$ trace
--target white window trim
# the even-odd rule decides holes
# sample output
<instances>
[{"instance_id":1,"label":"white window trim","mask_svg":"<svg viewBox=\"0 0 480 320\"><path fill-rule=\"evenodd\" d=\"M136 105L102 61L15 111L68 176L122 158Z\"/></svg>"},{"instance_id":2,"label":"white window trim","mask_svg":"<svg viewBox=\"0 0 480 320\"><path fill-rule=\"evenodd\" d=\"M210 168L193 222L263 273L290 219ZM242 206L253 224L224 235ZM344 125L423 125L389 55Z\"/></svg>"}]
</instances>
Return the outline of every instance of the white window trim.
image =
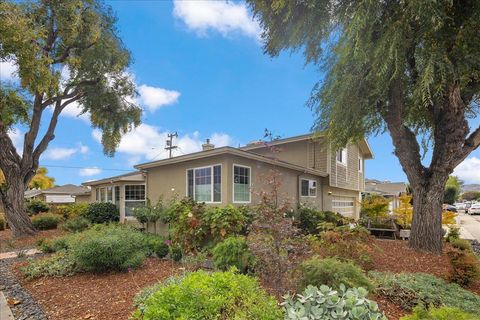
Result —
<instances>
[{"instance_id":1,"label":"white window trim","mask_svg":"<svg viewBox=\"0 0 480 320\"><path fill-rule=\"evenodd\" d=\"M359 169L358 167L358 172L363 172L363 159L360 155L358 158Z\"/></svg>"},{"instance_id":2,"label":"white window trim","mask_svg":"<svg viewBox=\"0 0 480 320\"><path fill-rule=\"evenodd\" d=\"M129 202L144 202L146 205L147 197L147 190L146 183L127 183L123 185L123 200L124 214L124 218L129 219L135 219L135 217L133 216L127 216L126 211L126 203ZM126 197L126 187L129 186L138 186L136 185L141 185L145 186L145 195L143 200L127 200ZM120 202L122 202L122 200L120 197Z\"/></svg>"},{"instance_id":3,"label":"white window trim","mask_svg":"<svg viewBox=\"0 0 480 320\"><path fill-rule=\"evenodd\" d=\"M195 171L196 169L200 169L211 168L211 201L204 201L204 203L211 204L215 204L222 203L223 194L222 190L223 178L222 180L223 172L223 168L221 163L217 163L219 164L208 165L210 166L195 167L187 168L185 172L186 184L185 194L188 198L188 172L189 170L193 170L193 197L192 197L196 202L195 195ZM221 179L220 200L218 201L213 201L214 197L214 169L212 169L216 166L220 166L221 170Z\"/></svg>"},{"instance_id":4,"label":"white window trim","mask_svg":"<svg viewBox=\"0 0 480 320\"><path fill-rule=\"evenodd\" d=\"M318 182L316 179L300 178L300 196L304 198L317 198L318 190ZM308 181L309 185L308 192L309 195L306 196L301 194L302 190L302 186L301 185L302 181ZM316 186L315 187L315 194L314 196L310 195L310 182L312 182L314 181Z\"/></svg>"},{"instance_id":5,"label":"white window trim","mask_svg":"<svg viewBox=\"0 0 480 320\"><path fill-rule=\"evenodd\" d=\"M251 193L252 175L252 171L251 167L239 164L232 163L232 203L245 204L251 203ZM239 167L248 168L250 176L249 177L249 200L247 201L235 201L235 189L234 170L235 166Z\"/></svg>"},{"instance_id":6,"label":"white window trim","mask_svg":"<svg viewBox=\"0 0 480 320\"><path fill-rule=\"evenodd\" d=\"M346 167L348 162L348 148L346 147L337 151L336 156L335 154L336 162L337 163ZM342 161L339 161L337 155L338 152L340 152L342 153ZM345 157L343 157L343 155L345 155ZM344 151L344 154L343 153Z\"/></svg>"}]
</instances>

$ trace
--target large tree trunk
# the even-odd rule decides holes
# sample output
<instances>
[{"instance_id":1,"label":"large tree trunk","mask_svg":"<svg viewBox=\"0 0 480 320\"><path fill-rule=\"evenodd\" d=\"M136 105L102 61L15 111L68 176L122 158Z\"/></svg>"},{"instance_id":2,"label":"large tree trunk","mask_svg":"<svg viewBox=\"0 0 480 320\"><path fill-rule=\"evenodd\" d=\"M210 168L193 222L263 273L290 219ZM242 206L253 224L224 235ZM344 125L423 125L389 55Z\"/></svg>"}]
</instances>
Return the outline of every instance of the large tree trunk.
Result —
<instances>
[{"instance_id":1,"label":"large tree trunk","mask_svg":"<svg viewBox=\"0 0 480 320\"><path fill-rule=\"evenodd\" d=\"M442 183L443 179L436 179L432 185L417 186L413 188L413 201L414 213L412 225L411 235L409 239L409 246L414 249L426 251L439 254L442 252L442 240L444 233L442 227L442 208L444 193L444 188Z\"/></svg>"},{"instance_id":2,"label":"large tree trunk","mask_svg":"<svg viewBox=\"0 0 480 320\"><path fill-rule=\"evenodd\" d=\"M24 201L24 197L25 185L20 181L24 180L18 177L18 182L8 184L8 189L2 192L2 200L6 215L6 218L14 236L19 237L31 235L35 234L36 232L26 211Z\"/></svg>"}]
</instances>

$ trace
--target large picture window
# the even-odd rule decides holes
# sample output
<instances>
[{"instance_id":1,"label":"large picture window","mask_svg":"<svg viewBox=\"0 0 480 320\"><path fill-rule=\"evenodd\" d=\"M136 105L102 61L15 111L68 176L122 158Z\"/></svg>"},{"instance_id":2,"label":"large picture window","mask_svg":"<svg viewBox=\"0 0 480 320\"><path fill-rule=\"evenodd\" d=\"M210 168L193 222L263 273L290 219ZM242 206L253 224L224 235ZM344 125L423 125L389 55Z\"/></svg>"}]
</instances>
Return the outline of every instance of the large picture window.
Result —
<instances>
[{"instance_id":1,"label":"large picture window","mask_svg":"<svg viewBox=\"0 0 480 320\"><path fill-rule=\"evenodd\" d=\"M304 197L316 197L317 193L317 180L301 179L301 196Z\"/></svg>"},{"instance_id":2,"label":"large picture window","mask_svg":"<svg viewBox=\"0 0 480 320\"><path fill-rule=\"evenodd\" d=\"M125 185L125 216L133 216L133 210L136 208L145 204L145 185Z\"/></svg>"},{"instance_id":3,"label":"large picture window","mask_svg":"<svg viewBox=\"0 0 480 320\"><path fill-rule=\"evenodd\" d=\"M251 171L250 167L243 166L237 165L233 165L233 202L242 203L249 203L251 200L250 184L251 182Z\"/></svg>"},{"instance_id":4,"label":"large picture window","mask_svg":"<svg viewBox=\"0 0 480 320\"><path fill-rule=\"evenodd\" d=\"M202 202L221 202L221 165L211 166L198 168L188 169L187 172L187 196L192 198L197 201Z\"/></svg>"}]
</instances>

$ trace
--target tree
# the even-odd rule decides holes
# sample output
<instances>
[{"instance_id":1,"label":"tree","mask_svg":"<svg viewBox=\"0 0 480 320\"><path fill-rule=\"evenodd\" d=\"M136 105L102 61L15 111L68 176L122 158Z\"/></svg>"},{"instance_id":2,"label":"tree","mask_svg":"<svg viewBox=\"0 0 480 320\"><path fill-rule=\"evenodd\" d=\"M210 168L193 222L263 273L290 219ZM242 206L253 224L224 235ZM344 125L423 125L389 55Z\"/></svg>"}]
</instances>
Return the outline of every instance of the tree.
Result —
<instances>
[{"instance_id":1,"label":"tree","mask_svg":"<svg viewBox=\"0 0 480 320\"><path fill-rule=\"evenodd\" d=\"M29 188L32 189L46 189L54 187L55 179L52 177L50 177L46 174L48 174L48 169L44 167L39 167L36 171L35 175L32 179L29 184ZM5 177L2 171L0 169L0 186L4 185L5 183Z\"/></svg>"},{"instance_id":2,"label":"tree","mask_svg":"<svg viewBox=\"0 0 480 320\"><path fill-rule=\"evenodd\" d=\"M458 177L454 176L449 176L445 186L444 197L444 203L452 204L456 202L460 194L463 183Z\"/></svg>"},{"instance_id":3,"label":"tree","mask_svg":"<svg viewBox=\"0 0 480 320\"><path fill-rule=\"evenodd\" d=\"M387 218L388 214L390 200L380 195L372 194L373 195L368 195L362 200L361 205L361 215L372 219L376 219Z\"/></svg>"},{"instance_id":4,"label":"tree","mask_svg":"<svg viewBox=\"0 0 480 320\"><path fill-rule=\"evenodd\" d=\"M452 172L480 143L480 128L469 130L468 119L478 114L480 81L480 2L475 0L457 1L446 0L436 1L413 0L409 1L393 0L389 1L313 0L296 1L274 0L247 0L264 29L263 36L265 53L275 56L287 49L294 51L304 50L306 63L317 63L326 73L314 88L308 104L317 114L315 129L324 132L335 149L368 136L388 130L398 158L413 190L414 214L409 245L415 249L441 253L442 246L441 216L445 183ZM427 166L423 162L423 151L431 150L431 161Z\"/></svg>"},{"instance_id":5,"label":"tree","mask_svg":"<svg viewBox=\"0 0 480 320\"><path fill-rule=\"evenodd\" d=\"M466 201L480 200L480 192L476 191L467 191L462 194L462 199Z\"/></svg>"},{"instance_id":6,"label":"tree","mask_svg":"<svg viewBox=\"0 0 480 320\"><path fill-rule=\"evenodd\" d=\"M2 82L0 87L0 168L4 173L6 182L0 193L9 223L15 237L35 233L24 207L23 194L38 169L40 156L55 137L55 131L60 115L65 108L75 103L80 107L81 112L89 114L92 126L102 131L102 144L107 155L113 155L122 135L140 123L141 109L131 102L135 92L133 81L126 71L131 61L130 53L124 46L118 35L115 27L116 19L110 8L95 0L69 0L55 1L40 0L27 2L0 1L0 61L13 63L18 69L18 82ZM27 125L23 146L18 153L8 134L18 124Z\"/></svg>"}]
</instances>

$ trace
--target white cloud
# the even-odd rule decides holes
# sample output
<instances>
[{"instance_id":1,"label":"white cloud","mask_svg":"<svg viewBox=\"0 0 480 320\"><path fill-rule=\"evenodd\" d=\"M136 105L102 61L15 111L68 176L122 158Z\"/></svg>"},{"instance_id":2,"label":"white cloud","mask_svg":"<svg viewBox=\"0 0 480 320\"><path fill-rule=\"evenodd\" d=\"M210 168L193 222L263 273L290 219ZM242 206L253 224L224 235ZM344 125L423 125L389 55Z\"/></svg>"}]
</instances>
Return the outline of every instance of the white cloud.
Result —
<instances>
[{"instance_id":1,"label":"white cloud","mask_svg":"<svg viewBox=\"0 0 480 320\"><path fill-rule=\"evenodd\" d=\"M102 171L100 168L96 167L92 167L90 168L86 168L80 169L79 174L81 176L92 176L100 174Z\"/></svg>"},{"instance_id":2,"label":"white cloud","mask_svg":"<svg viewBox=\"0 0 480 320\"><path fill-rule=\"evenodd\" d=\"M23 142L24 136L21 130L20 130L16 128L13 128L8 131L8 135L12 141L12 142L16 149L19 154L21 155L23 147Z\"/></svg>"},{"instance_id":3,"label":"white cloud","mask_svg":"<svg viewBox=\"0 0 480 320\"><path fill-rule=\"evenodd\" d=\"M62 111L61 116L67 117L70 118L76 118L83 121L87 123L90 123L90 113L88 112L82 113L82 107L76 102L72 102Z\"/></svg>"},{"instance_id":4,"label":"white cloud","mask_svg":"<svg viewBox=\"0 0 480 320\"><path fill-rule=\"evenodd\" d=\"M158 127L146 124L141 125L123 136L119 145L117 152L128 156L127 162L130 164L137 164L142 161L147 161L168 158L168 151L164 149L166 144L167 136L169 132L165 131L161 131ZM203 148L201 146L206 139L201 137L199 131L192 134L187 134L181 135L176 139L174 139L174 145L179 147L173 150L173 155L176 156L199 151ZM210 138L215 147L220 147L233 144L233 139L226 134L220 133L213 133ZM97 129L92 132L93 137L97 142L101 143L101 132Z\"/></svg>"},{"instance_id":5,"label":"white cloud","mask_svg":"<svg viewBox=\"0 0 480 320\"><path fill-rule=\"evenodd\" d=\"M153 87L146 85L141 85L138 87L139 95L138 100L140 104L145 106L152 112L162 106L169 105L177 102L181 92L161 88Z\"/></svg>"},{"instance_id":6,"label":"white cloud","mask_svg":"<svg viewBox=\"0 0 480 320\"><path fill-rule=\"evenodd\" d=\"M11 61L6 61L4 62L0 62L0 79L2 80L9 81L13 81L18 80L17 73L18 69L16 65Z\"/></svg>"},{"instance_id":7,"label":"white cloud","mask_svg":"<svg viewBox=\"0 0 480 320\"><path fill-rule=\"evenodd\" d=\"M480 159L474 156L464 160L459 166L455 169L453 174L455 175L467 183L480 183Z\"/></svg>"},{"instance_id":8,"label":"white cloud","mask_svg":"<svg viewBox=\"0 0 480 320\"><path fill-rule=\"evenodd\" d=\"M42 156L43 159L50 160L65 160L70 158L74 155L78 153L83 154L87 154L89 150L88 146L81 144L83 143L79 143L78 142L77 147L71 148L67 148L57 147L49 148Z\"/></svg>"},{"instance_id":9,"label":"white cloud","mask_svg":"<svg viewBox=\"0 0 480 320\"><path fill-rule=\"evenodd\" d=\"M205 36L209 30L219 31L222 35L227 36L232 33L238 32L256 39L260 39L261 29L259 23L252 18L245 3L238 3L223 1L199 0L174 0L174 6L173 15L184 22L189 29L194 31L201 36Z\"/></svg>"}]
</instances>

